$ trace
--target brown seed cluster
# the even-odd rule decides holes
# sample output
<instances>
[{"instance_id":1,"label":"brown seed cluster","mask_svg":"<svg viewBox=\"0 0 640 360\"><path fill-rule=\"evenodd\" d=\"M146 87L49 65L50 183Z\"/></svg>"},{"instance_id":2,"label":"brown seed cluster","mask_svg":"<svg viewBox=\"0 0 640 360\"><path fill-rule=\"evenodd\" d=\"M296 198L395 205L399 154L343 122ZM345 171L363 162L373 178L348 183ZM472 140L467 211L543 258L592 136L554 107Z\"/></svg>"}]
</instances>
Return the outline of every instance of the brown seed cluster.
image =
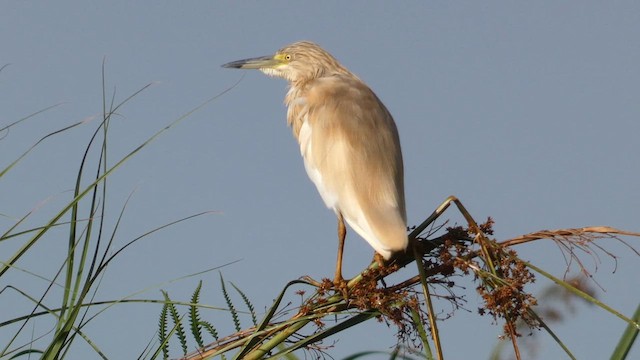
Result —
<instances>
[{"instance_id":1,"label":"brown seed cluster","mask_svg":"<svg viewBox=\"0 0 640 360\"><path fill-rule=\"evenodd\" d=\"M398 265L391 265L389 266L382 266L377 269L368 271L364 274L363 279L358 285L349 292L349 301L350 307L354 307L363 310L373 309L378 311L392 322L401 325L403 321L402 311L402 307L405 303L409 293L407 289L392 289L378 286L379 279L398 270Z\"/></svg>"},{"instance_id":2,"label":"brown seed cluster","mask_svg":"<svg viewBox=\"0 0 640 360\"><path fill-rule=\"evenodd\" d=\"M539 326L536 320L531 314L530 308L536 304L536 299L525 291L525 287L536 279L514 250L487 238L485 234L493 234L493 221L490 217L486 222L475 227L476 232L462 226L447 227L446 233L424 248L429 249L423 256L423 264L430 284L442 286L447 294L431 294L441 299L447 299L452 303L453 309L457 309L465 302L463 296L454 292L456 287L455 276L464 275L473 275L478 284L476 289L485 303L477 310L481 315L490 314L496 322L502 318L505 322L505 335L510 336L520 336L515 332L516 324L521 322L531 327ZM420 281L411 279L393 286L380 286L380 280L397 271L400 267L394 263L370 269L364 273L361 281L355 286L348 289L348 300L342 309L375 310L379 313L378 320L397 327L399 342L419 344L416 320L417 315L425 329L429 327L422 294L416 286ZM309 310L320 305L338 291L331 280L324 279L317 290L318 297L308 304ZM324 324L318 318L315 323L321 328ZM480 251L480 242L483 246L485 251ZM422 243L430 240L420 239Z\"/></svg>"},{"instance_id":3,"label":"brown seed cluster","mask_svg":"<svg viewBox=\"0 0 640 360\"><path fill-rule=\"evenodd\" d=\"M469 229L460 226L448 228L444 242L439 250L438 259L445 268L450 266L452 274L456 269L466 275L472 273L479 284L476 289L485 304L477 310L481 315L490 314L496 321L500 318L505 320L505 334L512 336L519 336L514 330L516 321L521 321L530 327L538 327L538 321L532 317L530 310L537 302L534 296L525 291L525 285L535 282L535 278L523 261L519 259L515 250L501 245L485 236L493 234L492 226L495 222L489 217L485 223L478 225L480 234L475 233ZM485 248L485 252L458 240L470 237L480 238ZM487 264L492 264L493 269Z\"/></svg>"},{"instance_id":4,"label":"brown seed cluster","mask_svg":"<svg viewBox=\"0 0 640 360\"><path fill-rule=\"evenodd\" d=\"M412 314L417 314L422 319L422 323L426 323L427 316L420 306L420 301L416 292L412 288L382 287L377 286L378 274L374 270L370 274L366 274L365 279L361 285L354 289L350 295L350 305L361 310L376 310L381 314L377 317L378 321L387 323L388 325L393 324L397 329L397 335L399 343L412 343L418 347L422 345L418 340L418 335L416 325L413 320ZM397 266L392 266L379 269L382 274L397 271Z\"/></svg>"},{"instance_id":5,"label":"brown seed cluster","mask_svg":"<svg viewBox=\"0 0 640 360\"><path fill-rule=\"evenodd\" d=\"M484 264L492 264L493 270L487 265L480 269L475 261L473 267L476 277L480 282L476 289L484 301L484 307L477 309L481 315L490 314L496 321L499 317L505 320L504 332L507 336L521 336L516 331L516 322L521 322L532 328L538 327L539 323L530 310L537 304L536 298L531 294L525 291L525 286L535 281L535 276L518 256L517 252L511 248L499 244L494 240L490 240L484 237L485 252L479 252L478 256ZM484 225L486 230L490 229L493 220L489 219ZM490 259L483 258L488 255Z\"/></svg>"}]
</instances>

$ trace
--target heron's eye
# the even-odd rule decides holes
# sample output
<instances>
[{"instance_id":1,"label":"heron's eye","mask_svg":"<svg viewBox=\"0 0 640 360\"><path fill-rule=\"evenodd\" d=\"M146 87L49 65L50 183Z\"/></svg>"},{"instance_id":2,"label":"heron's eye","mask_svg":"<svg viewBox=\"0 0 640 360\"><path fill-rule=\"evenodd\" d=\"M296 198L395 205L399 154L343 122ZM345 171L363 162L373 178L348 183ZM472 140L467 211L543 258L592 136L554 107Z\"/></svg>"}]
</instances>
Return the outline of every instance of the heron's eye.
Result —
<instances>
[{"instance_id":1,"label":"heron's eye","mask_svg":"<svg viewBox=\"0 0 640 360\"><path fill-rule=\"evenodd\" d=\"M291 54L286 54L285 56L285 60L290 61L292 58Z\"/></svg>"}]
</instances>

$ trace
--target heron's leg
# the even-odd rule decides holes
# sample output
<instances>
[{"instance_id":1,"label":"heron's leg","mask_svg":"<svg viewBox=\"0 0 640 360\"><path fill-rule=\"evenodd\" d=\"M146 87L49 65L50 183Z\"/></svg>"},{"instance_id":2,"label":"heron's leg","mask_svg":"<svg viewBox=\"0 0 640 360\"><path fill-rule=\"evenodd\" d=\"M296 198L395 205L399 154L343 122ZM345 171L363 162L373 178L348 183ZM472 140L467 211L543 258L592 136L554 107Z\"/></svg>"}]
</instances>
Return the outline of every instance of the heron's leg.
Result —
<instances>
[{"instance_id":1,"label":"heron's leg","mask_svg":"<svg viewBox=\"0 0 640 360\"><path fill-rule=\"evenodd\" d=\"M345 293L346 287L346 283L342 275L342 265L344 245L346 234L346 228L342 214L338 212L338 250L336 268L335 276L334 281L335 286L339 288Z\"/></svg>"}]
</instances>

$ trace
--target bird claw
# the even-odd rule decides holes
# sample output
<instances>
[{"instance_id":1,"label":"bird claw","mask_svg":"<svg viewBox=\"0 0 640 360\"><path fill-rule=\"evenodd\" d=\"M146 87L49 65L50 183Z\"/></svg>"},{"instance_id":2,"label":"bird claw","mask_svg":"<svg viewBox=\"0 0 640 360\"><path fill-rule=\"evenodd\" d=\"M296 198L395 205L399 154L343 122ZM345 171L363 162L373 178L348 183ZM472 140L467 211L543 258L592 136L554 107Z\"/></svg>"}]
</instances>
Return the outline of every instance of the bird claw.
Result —
<instances>
[{"instance_id":1,"label":"bird claw","mask_svg":"<svg viewBox=\"0 0 640 360\"><path fill-rule=\"evenodd\" d=\"M348 290L347 281L341 276L336 276L334 279L333 283L335 290L340 292L343 296L344 299L347 303L349 300L349 294Z\"/></svg>"},{"instance_id":2,"label":"bird claw","mask_svg":"<svg viewBox=\"0 0 640 360\"><path fill-rule=\"evenodd\" d=\"M374 253L373 261L374 261L378 264L380 268L382 268L384 267L386 263L385 260L382 255L381 255L377 252Z\"/></svg>"}]
</instances>

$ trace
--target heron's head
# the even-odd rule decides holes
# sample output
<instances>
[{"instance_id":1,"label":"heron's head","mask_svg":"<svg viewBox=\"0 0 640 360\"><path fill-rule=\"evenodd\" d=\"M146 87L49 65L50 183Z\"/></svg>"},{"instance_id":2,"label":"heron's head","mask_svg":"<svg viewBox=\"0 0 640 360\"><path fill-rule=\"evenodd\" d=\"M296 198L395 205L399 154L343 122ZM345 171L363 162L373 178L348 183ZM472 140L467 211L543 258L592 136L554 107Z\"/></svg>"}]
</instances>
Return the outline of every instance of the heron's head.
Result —
<instances>
[{"instance_id":1,"label":"heron's head","mask_svg":"<svg viewBox=\"0 0 640 360\"><path fill-rule=\"evenodd\" d=\"M222 65L224 68L258 69L270 76L275 76L283 78L292 83L296 83L305 82L317 78L337 73L348 73L348 71L330 54L313 42L303 41L286 46L279 50L273 55L235 61Z\"/></svg>"}]
</instances>

